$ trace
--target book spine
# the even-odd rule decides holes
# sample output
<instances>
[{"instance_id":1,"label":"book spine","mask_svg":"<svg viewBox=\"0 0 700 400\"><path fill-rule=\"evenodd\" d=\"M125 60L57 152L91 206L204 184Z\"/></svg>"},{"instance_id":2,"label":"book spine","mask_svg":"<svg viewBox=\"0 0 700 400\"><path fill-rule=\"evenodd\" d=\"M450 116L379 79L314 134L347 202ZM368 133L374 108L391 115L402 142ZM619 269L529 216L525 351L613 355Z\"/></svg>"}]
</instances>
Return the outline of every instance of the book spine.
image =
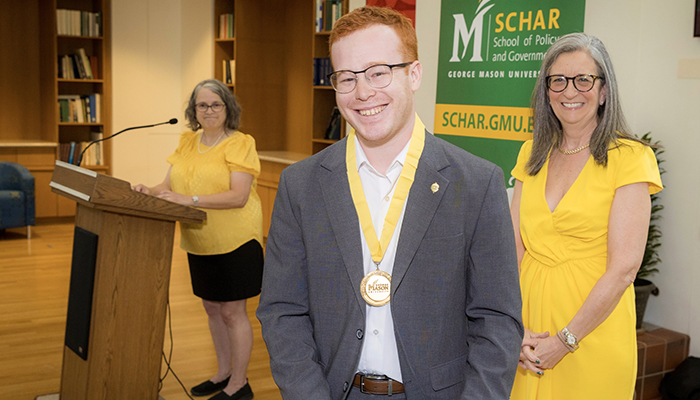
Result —
<instances>
[{"instance_id":1,"label":"book spine","mask_svg":"<svg viewBox=\"0 0 700 400\"><path fill-rule=\"evenodd\" d=\"M333 0L326 0L324 6L324 30L327 31L331 31L332 29L332 22L333 24L332 18Z\"/></svg>"},{"instance_id":2,"label":"book spine","mask_svg":"<svg viewBox=\"0 0 700 400\"><path fill-rule=\"evenodd\" d=\"M95 123L101 123L101 95L100 93L94 93L95 99L96 120Z\"/></svg>"},{"instance_id":3,"label":"book spine","mask_svg":"<svg viewBox=\"0 0 700 400\"><path fill-rule=\"evenodd\" d=\"M73 164L73 162L75 151L75 147L76 143L72 141L70 143L70 147L68 161L69 164Z\"/></svg>"},{"instance_id":4,"label":"book spine","mask_svg":"<svg viewBox=\"0 0 700 400\"><path fill-rule=\"evenodd\" d=\"M86 79L93 79L93 75L89 59L86 53L84 48L79 48L76 50L77 52L82 65L85 72Z\"/></svg>"},{"instance_id":5,"label":"book spine","mask_svg":"<svg viewBox=\"0 0 700 400\"><path fill-rule=\"evenodd\" d=\"M315 8L316 12L315 19L315 32L319 32L323 31L323 1L325 0L316 0Z\"/></svg>"}]
</instances>

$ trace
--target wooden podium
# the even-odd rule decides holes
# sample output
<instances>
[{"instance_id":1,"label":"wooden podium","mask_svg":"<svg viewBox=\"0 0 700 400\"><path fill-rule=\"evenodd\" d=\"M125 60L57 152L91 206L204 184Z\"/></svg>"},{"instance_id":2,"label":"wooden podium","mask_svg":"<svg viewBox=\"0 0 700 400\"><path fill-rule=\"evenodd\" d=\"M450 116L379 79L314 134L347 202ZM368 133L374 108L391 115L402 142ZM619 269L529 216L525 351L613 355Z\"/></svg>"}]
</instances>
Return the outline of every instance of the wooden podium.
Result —
<instances>
[{"instance_id":1,"label":"wooden podium","mask_svg":"<svg viewBox=\"0 0 700 400\"><path fill-rule=\"evenodd\" d=\"M60 393L60 400L105 399L158 399L158 390L168 297L175 222L202 223L206 218L206 212L170 202L132 190L128 182L56 160L51 184L52 191L77 202L72 268Z\"/></svg>"}]
</instances>

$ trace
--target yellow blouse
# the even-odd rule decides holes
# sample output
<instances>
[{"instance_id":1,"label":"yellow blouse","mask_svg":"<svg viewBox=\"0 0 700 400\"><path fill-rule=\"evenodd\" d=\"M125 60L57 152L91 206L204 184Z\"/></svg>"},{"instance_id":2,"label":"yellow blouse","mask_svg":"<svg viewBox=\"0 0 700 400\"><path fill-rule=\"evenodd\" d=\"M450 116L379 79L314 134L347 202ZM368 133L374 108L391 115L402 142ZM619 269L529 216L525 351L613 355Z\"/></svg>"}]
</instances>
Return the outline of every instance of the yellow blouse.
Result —
<instances>
[{"instance_id":1,"label":"yellow blouse","mask_svg":"<svg viewBox=\"0 0 700 400\"><path fill-rule=\"evenodd\" d=\"M207 213L207 220L202 224L181 223L181 248L189 253L200 255L224 254L234 250L254 238L262 245L262 211L261 202L256 190L258 177L260 173L260 164L253 136L236 131L230 136L212 148L199 144L200 134L195 132L186 132L181 135L178 147L173 155L167 158L167 162L171 164L170 181L172 191L190 196L214 194L230 190L230 173L235 172L250 173L253 177L249 198L245 206L241 208L223 209L204 209Z\"/></svg>"}]
</instances>

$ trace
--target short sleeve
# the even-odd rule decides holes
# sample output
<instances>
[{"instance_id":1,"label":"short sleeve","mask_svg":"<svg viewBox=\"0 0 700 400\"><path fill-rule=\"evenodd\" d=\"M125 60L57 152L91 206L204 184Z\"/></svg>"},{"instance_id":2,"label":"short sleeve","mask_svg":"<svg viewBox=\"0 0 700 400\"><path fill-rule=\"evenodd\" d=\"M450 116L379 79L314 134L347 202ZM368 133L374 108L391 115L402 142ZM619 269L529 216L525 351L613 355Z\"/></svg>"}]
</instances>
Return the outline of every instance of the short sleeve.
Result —
<instances>
[{"instance_id":1,"label":"short sleeve","mask_svg":"<svg viewBox=\"0 0 700 400\"><path fill-rule=\"evenodd\" d=\"M533 140L529 140L524 142L521 148L517 158L516 164L512 171L511 170L511 175L518 180L523 181L527 178L528 174L526 169L526 165L530 157L532 149Z\"/></svg>"},{"instance_id":2,"label":"short sleeve","mask_svg":"<svg viewBox=\"0 0 700 400\"><path fill-rule=\"evenodd\" d=\"M227 143L225 150L225 157L226 163L230 172L245 172L251 174L255 179L259 176L261 168L254 138L249 135L240 133L240 135Z\"/></svg>"},{"instance_id":3,"label":"short sleeve","mask_svg":"<svg viewBox=\"0 0 700 400\"><path fill-rule=\"evenodd\" d=\"M166 161L171 165L175 164L181 160L182 154L184 149L189 146L193 138L193 135L197 134L194 132L185 132L180 135L178 146L174 153L168 157L167 157Z\"/></svg>"},{"instance_id":4,"label":"short sleeve","mask_svg":"<svg viewBox=\"0 0 700 400\"><path fill-rule=\"evenodd\" d=\"M663 188L656 158L654 152L650 147L637 142L626 140L620 140L620 144L609 151L609 165L615 165L614 185L615 189L632 183L647 182L649 185L649 193L654 194L660 192Z\"/></svg>"}]
</instances>

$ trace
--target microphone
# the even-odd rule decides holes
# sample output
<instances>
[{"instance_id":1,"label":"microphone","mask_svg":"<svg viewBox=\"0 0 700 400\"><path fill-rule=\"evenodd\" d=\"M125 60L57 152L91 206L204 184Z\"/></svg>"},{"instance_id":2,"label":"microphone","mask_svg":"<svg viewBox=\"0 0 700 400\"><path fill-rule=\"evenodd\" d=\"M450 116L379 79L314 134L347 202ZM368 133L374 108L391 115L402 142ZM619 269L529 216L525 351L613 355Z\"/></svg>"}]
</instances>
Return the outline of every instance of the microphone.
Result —
<instances>
[{"instance_id":1,"label":"microphone","mask_svg":"<svg viewBox=\"0 0 700 400\"><path fill-rule=\"evenodd\" d=\"M97 140L91 141L81 152L76 165L80 166L85 152L90 146L94 144L114 137L124 132L131 130L153 127L166 124L177 124L178 120L175 118L171 118L169 121L148 125L132 127L124 129L107 137Z\"/></svg>"}]
</instances>

